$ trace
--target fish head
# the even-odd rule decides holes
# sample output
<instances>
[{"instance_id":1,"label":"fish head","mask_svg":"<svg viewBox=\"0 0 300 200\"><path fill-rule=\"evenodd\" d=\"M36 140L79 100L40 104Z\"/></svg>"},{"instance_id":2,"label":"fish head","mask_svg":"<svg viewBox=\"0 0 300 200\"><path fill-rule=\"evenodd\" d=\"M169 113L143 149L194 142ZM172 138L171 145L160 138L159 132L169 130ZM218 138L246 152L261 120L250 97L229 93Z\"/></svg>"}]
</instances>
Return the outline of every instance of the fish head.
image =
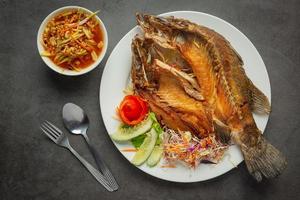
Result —
<instances>
[{"instance_id":1,"label":"fish head","mask_svg":"<svg viewBox=\"0 0 300 200\"><path fill-rule=\"evenodd\" d=\"M153 40L157 44L162 47L166 49L183 50L185 45L187 45L189 41L194 40L194 35L189 33L190 30L193 29L189 23L182 19L176 19L172 16L166 17L162 17L151 15L137 13L136 17L138 24L143 31L145 38Z\"/></svg>"},{"instance_id":2,"label":"fish head","mask_svg":"<svg viewBox=\"0 0 300 200\"><path fill-rule=\"evenodd\" d=\"M137 13L136 16L137 22L140 27L143 31L145 35L145 38L150 38L154 40L162 46L166 47L167 48L173 48L177 47L173 44L173 42L176 38L178 34L173 28L171 23L165 17L161 17L152 15Z\"/></svg>"},{"instance_id":3,"label":"fish head","mask_svg":"<svg viewBox=\"0 0 300 200\"><path fill-rule=\"evenodd\" d=\"M172 31L169 27L168 25L168 21L165 18L147 14L137 13L136 15L136 19L138 24L142 29L145 33L151 34L155 34L167 37L169 37Z\"/></svg>"}]
</instances>

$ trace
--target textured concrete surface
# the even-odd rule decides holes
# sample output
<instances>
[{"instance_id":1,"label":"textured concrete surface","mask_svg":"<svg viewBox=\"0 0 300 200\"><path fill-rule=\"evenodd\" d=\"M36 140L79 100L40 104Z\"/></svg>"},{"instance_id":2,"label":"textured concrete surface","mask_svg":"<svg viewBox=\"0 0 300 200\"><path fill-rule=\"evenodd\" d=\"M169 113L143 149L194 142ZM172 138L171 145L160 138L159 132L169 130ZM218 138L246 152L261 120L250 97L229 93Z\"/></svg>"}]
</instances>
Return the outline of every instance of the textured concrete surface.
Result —
<instances>
[{"instance_id":1,"label":"textured concrete surface","mask_svg":"<svg viewBox=\"0 0 300 200\"><path fill-rule=\"evenodd\" d=\"M299 199L300 175L299 171L300 161L299 135L300 85L300 21L300 0L281 1L246 1L222 0L198 1L192 0L146 1L110 0L106 1L96 0L66 1L32 1L0 0L0 94L1 98L0 107L0 200L49 199L95 200L100 199L203 199L254 199L259 200L278 199ZM274 180L257 183L249 176L244 164L224 175L209 181L190 184L181 184L163 181L145 174L128 163L113 146L107 135L100 115L98 95L101 74L107 57L122 36L135 26L134 12L141 11L157 14L175 10L192 10L204 12L220 17L237 27L255 44L266 65L270 76L272 91L272 113L265 133L266 137L286 155L289 163L287 168L281 176ZM109 47L105 59L98 68L86 75L74 78L61 76L53 72L45 66L37 52L36 43L37 30L42 20L53 10L66 5L79 5L93 10L101 9L100 16L106 24L109 35ZM84 107L90 117L91 125L89 132L91 138L109 165L120 185L120 190L112 194L105 191L67 150L57 147L44 136L38 128L41 121L47 118L62 128L61 109L65 102L74 102ZM70 136L73 146L88 160L93 161L82 139L78 136Z\"/></svg>"}]
</instances>

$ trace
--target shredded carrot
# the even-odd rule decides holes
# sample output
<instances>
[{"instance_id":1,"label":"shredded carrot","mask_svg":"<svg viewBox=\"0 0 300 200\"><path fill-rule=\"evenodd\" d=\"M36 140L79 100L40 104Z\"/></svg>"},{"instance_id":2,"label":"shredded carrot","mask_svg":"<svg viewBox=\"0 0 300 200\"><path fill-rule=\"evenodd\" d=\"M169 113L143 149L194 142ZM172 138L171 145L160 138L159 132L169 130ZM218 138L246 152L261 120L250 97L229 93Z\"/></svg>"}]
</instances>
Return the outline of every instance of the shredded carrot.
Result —
<instances>
[{"instance_id":1,"label":"shredded carrot","mask_svg":"<svg viewBox=\"0 0 300 200\"><path fill-rule=\"evenodd\" d=\"M123 149L120 151L127 152L136 152L139 150L135 148L125 148L127 149Z\"/></svg>"},{"instance_id":2,"label":"shredded carrot","mask_svg":"<svg viewBox=\"0 0 300 200\"><path fill-rule=\"evenodd\" d=\"M168 165L162 165L161 168L176 168L176 165L170 164L166 164Z\"/></svg>"}]
</instances>

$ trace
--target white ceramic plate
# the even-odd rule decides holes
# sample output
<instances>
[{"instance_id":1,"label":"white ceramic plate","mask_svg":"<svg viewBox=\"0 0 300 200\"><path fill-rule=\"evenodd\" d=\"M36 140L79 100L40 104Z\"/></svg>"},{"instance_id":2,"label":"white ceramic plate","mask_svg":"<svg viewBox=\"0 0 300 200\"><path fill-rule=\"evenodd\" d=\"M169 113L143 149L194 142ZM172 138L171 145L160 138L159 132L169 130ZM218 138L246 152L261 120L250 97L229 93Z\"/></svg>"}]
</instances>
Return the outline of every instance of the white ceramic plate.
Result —
<instances>
[{"instance_id":1,"label":"white ceramic plate","mask_svg":"<svg viewBox=\"0 0 300 200\"><path fill-rule=\"evenodd\" d=\"M135 27L125 35L116 46L109 57L104 70L100 87L100 104L102 116L108 133L111 134L117 129L119 122L113 118L116 109L124 95L123 90L128 83L131 69L131 44L132 38L141 30L137 27ZM176 12L165 13L160 16L168 16L172 15L176 17L187 19L191 21L208 27L213 29L224 36L228 40L241 56L244 62L244 67L247 74L257 87L261 89L271 101L271 92L268 74L263 61L257 50L247 37L231 24L221 19L211 15L199 12L185 11L174 11ZM161 179L177 182L194 182L208 180L223 174L227 172L243 161L243 156L237 146L231 146L220 163L216 165L202 164L194 170L189 169L178 164L176 168L161 168L161 163L151 169L145 164L138 168L151 175ZM263 132L266 126L268 120L268 116L255 116L254 117L258 127ZM134 154L132 153L124 152L120 151L125 148L132 147L130 143L126 144L114 143L122 155L126 157L130 161Z\"/></svg>"}]
</instances>

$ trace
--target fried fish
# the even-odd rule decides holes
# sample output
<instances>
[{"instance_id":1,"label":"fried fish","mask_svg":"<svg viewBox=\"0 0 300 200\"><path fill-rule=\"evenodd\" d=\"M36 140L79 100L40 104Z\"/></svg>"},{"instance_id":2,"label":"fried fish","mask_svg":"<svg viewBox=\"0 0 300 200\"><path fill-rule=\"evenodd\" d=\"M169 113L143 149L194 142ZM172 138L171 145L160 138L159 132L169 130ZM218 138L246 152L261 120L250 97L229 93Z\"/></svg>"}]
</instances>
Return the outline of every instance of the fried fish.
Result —
<instances>
[{"instance_id":1,"label":"fried fish","mask_svg":"<svg viewBox=\"0 0 300 200\"><path fill-rule=\"evenodd\" d=\"M247 76L243 67L242 59L225 38L213 30L203 26L198 25L187 20L170 17L160 17L149 15L137 14L137 22L145 34L142 38L138 36L133 40L132 46L133 56L132 77L136 92L148 100L152 110L172 129L187 130L203 138L211 133L216 134L220 140L227 143L232 141L239 146L243 154L249 172L257 181L261 181L263 177L270 178L275 177L281 173L287 164L285 157L263 137L253 118L252 112L257 112L261 114L270 114L270 105L268 99L251 81Z\"/></svg>"}]
</instances>

